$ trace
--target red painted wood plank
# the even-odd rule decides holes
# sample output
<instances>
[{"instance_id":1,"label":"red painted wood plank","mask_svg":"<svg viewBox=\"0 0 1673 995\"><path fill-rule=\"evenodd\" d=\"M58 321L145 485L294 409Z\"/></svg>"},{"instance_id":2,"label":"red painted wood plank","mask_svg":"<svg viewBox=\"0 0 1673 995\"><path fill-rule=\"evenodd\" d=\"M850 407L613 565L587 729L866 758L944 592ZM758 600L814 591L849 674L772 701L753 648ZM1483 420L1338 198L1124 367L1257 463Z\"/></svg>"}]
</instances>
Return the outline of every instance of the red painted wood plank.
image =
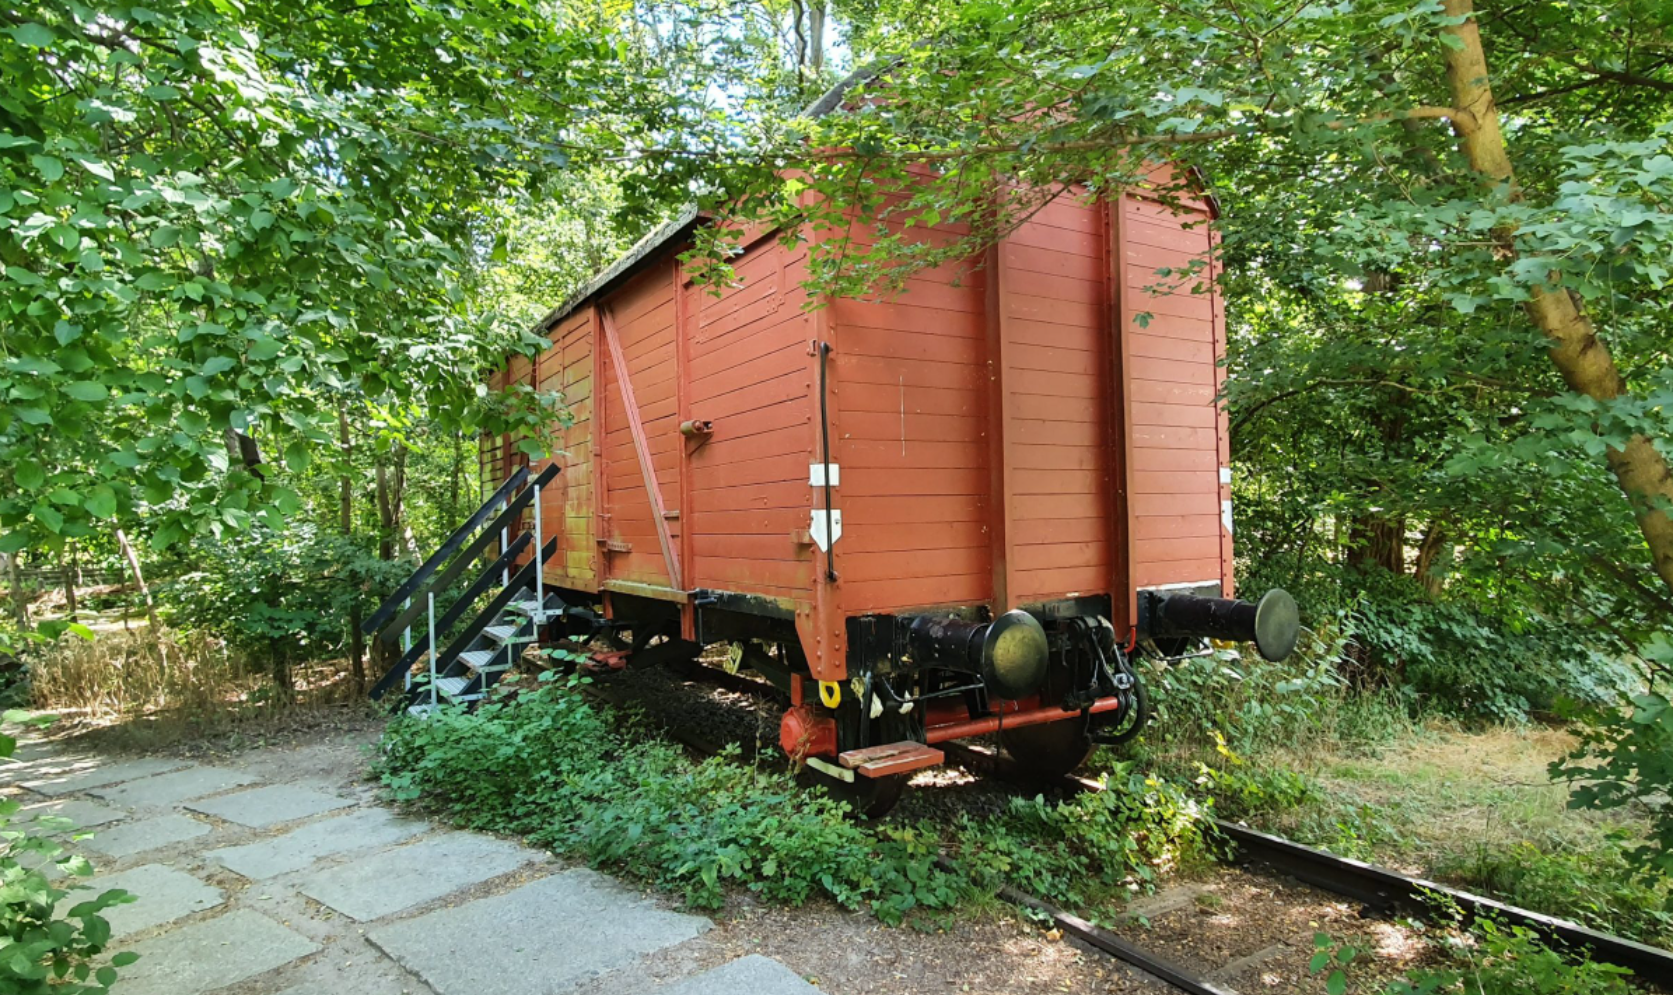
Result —
<instances>
[{"instance_id":1,"label":"red painted wood plank","mask_svg":"<svg viewBox=\"0 0 1673 995\"><path fill-rule=\"evenodd\" d=\"M844 505L845 519L850 518L860 523L873 523L881 525L947 522L983 522L988 514L986 495L934 495L920 497L908 502L891 495L851 495L845 498Z\"/></svg>"},{"instance_id":2,"label":"red painted wood plank","mask_svg":"<svg viewBox=\"0 0 1673 995\"><path fill-rule=\"evenodd\" d=\"M668 529L663 502L655 471L652 464L639 409L633 390L612 316L608 310L601 310L602 329L613 367L623 406L633 436L645 490L651 505L669 583L676 588L682 587L679 563Z\"/></svg>"},{"instance_id":3,"label":"red painted wood plank","mask_svg":"<svg viewBox=\"0 0 1673 995\"><path fill-rule=\"evenodd\" d=\"M1209 559L1154 562L1138 561L1135 565L1135 584L1139 587L1149 587L1175 583L1190 583L1219 580L1221 567L1218 558Z\"/></svg>"},{"instance_id":4,"label":"red painted wood plank","mask_svg":"<svg viewBox=\"0 0 1673 995\"><path fill-rule=\"evenodd\" d=\"M1158 494L1180 494L1195 493L1214 494L1218 500L1218 474L1216 469L1176 472L1172 472L1134 469L1132 480L1133 493Z\"/></svg>"},{"instance_id":5,"label":"red painted wood plank","mask_svg":"<svg viewBox=\"0 0 1673 995\"><path fill-rule=\"evenodd\" d=\"M889 578L870 580L844 579L845 607L850 614L896 611L912 608L931 608L941 606L959 606L986 601L991 597L991 576L985 572L937 578L934 584L928 585L918 578L905 579Z\"/></svg>"}]
</instances>

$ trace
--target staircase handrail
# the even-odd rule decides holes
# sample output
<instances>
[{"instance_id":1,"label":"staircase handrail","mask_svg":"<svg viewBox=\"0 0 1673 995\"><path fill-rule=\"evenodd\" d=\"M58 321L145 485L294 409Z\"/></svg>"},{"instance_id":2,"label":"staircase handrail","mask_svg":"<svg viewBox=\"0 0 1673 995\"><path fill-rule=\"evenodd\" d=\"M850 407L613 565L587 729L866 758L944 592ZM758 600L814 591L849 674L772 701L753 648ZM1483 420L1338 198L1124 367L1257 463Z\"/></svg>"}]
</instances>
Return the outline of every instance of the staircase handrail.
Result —
<instances>
[{"instance_id":1,"label":"staircase handrail","mask_svg":"<svg viewBox=\"0 0 1673 995\"><path fill-rule=\"evenodd\" d=\"M527 496L532 494L536 487L545 487L558 472L555 464L543 471L519 497L510 501L495 520L479 532L464 552L456 557L429 587L439 595L450 587L458 577L504 529L510 528L527 503ZM425 611L426 604L422 596L414 596L409 606L375 636L373 640L382 645L393 645L400 637Z\"/></svg>"},{"instance_id":2,"label":"staircase handrail","mask_svg":"<svg viewBox=\"0 0 1673 995\"><path fill-rule=\"evenodd\" d=\"M538 559L532 559L515 573L510 581L458 635L439 656L439 660L453 660L463 653L481 632L501 614L513 598L523 592L523 588L532 580L534 570L554 553L557 547L557 538L553 537L540 552ZM460 604L466 604L461 598Z\"/></svg>"},{"instance_id":3,"label":"staircase handrail","mask_svg":"<svg viewBox=\"0 0 1673 995\"><path fill-rule=\"evenodd\" d=\"M509 496L528 479L529 471L526 466L517 469L445 542L362 623L362 632L369 635L379 630L401 604L416 593L435 570L458 550L470 536L478 531L499 504L526 503L534 488L529 488L516 498ZM557 473L557 467L553 462L542 473L538 482L542 487Z\"/></svg>"},{"instance_id":4,"label":"staircase handrail","mask_svg":"<svg viewBox=\"0 0 1673 995\"><path fill-rule=\"evenodd\" d=\"M436 621L434 628L438 631L445 631L490 587L499 581L505 571L525 552L532 541L531 533L525 532L517 536L495 560L483 568L471 585ZM401 679L429 648L430 634L426 631L417 635L412 643L371 689L369 696L375 701Z\"/></svg>"}]
</instances>

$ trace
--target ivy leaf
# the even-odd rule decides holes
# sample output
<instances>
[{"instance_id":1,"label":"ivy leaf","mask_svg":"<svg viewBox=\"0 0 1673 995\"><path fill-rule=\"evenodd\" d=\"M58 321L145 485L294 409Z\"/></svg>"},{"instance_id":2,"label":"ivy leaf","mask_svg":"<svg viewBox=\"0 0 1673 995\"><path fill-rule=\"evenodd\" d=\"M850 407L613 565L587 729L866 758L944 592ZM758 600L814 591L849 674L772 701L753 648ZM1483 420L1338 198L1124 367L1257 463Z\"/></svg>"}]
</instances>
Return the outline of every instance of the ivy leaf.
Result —
<instances>
[{"instance_id":1,"label":"ivy leaf","mask_svg":"<svg viewBox=\"0 0 1673 995\"><path fill-rule=\"evenodd\" d=\"M48 26L35 22L26 22L13 28L9 32L16 42L23 46L33 48L50 48L56 40L56 33Z\"/></svg>"},{"instance_id":2,"label":"ivy leaf","mask_svg":"<svg viewBox=\"0 0 1673 995\"><path fill-rule=\"evenodd\" d=\"M219 355L207 360L199 372L202 377L211 377L231 369L237 365L237 360L232 357Z\"/></svg>"},{"instance_id":3,"label":"ivy leaf","mask_svg":"<svg viewBox=\"0 0 1673 995\"><path fill-rule=\"evenodd\" d=\"M58 533L62 530L64 523L63 515L50 505L43 503L38 503L31 507L31 515L52 533Z\"/></svg>"}]
</instances>

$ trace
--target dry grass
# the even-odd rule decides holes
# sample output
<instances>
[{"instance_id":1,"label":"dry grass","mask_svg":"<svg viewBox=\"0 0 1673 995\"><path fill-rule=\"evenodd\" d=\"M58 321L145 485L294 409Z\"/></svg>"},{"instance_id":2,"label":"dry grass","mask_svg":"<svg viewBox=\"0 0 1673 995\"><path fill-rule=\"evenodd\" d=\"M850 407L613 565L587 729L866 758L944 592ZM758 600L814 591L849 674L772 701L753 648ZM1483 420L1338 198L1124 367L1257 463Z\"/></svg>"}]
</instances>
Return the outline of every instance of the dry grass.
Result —
<instances>
[{"instance_id":1,"label":"dry grass","mask_svg":"<svg viewBox=\"0 0 1673 995\"><path fill-rule=\"evenodd\" d=\"M1609 822L1619 822L1623 816L1568 809L1569 786L1551 780L1546 766L1569 751L1576 740L1568 731L1540 726L1503 726L1464 730L1450 723L1436 722L1380 751L1374 758L1314 754L1289 758L1291 767L1309 772L1329 791L1383 814L1401 828L1400 836L1409 850L1459 853L1485 845L1508 844L1527 840L1584 839L1600 836Z\"/></svg>"},{"instance_id":2,"label":"dry grass","mask_svg":"<svg viewBox=\"0 0 1673 995\"><path fill-rule=\"evenodd\" d=\"M210 637L167 634L166 663L147 627L140 625L130 631L105 625L92 641L65 636L29 662L31 700L36 709L56 715L64 726L79 731L111 727L145 728L144 740L152 744L212 732L299 706L330 705L360 700L347 677L347 661L322 661L293 667L296 695L292 703L277 700L268 670Z\"/></svg>"}]
</instances>

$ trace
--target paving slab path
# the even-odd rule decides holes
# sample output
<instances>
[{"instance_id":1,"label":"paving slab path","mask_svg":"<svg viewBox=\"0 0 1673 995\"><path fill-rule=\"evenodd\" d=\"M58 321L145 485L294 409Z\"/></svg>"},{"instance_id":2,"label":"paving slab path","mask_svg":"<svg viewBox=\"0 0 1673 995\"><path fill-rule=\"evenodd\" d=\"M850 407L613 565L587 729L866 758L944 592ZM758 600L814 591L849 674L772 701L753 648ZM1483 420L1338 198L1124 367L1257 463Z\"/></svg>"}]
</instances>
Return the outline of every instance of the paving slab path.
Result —
<instances>
[{"instance_id":1,"label":"paving slab path","mask_svg":"<svg viewBox=\"0 0 1673 995\"><path fill-rule=\"evenodd\" d=\"M715 963L712 949L701 956L686 953L714 924L588 869L564 867L544 852L499 838L435 826L382 808L354 764L343 764L343 746L253 752L211 765L159 758L109 759L40 742L25 744L24 761L0 768L0 796L18 799L32 819L49 816L79 823L63 835L98 868L83 899L107 888L123 888L138 899L107 912L117 948L141 954L112 990L117 995L582 995L603 989L626 995L815 995L820 991L778 960L754 954Z\"/></svg>"}]
</instances>

